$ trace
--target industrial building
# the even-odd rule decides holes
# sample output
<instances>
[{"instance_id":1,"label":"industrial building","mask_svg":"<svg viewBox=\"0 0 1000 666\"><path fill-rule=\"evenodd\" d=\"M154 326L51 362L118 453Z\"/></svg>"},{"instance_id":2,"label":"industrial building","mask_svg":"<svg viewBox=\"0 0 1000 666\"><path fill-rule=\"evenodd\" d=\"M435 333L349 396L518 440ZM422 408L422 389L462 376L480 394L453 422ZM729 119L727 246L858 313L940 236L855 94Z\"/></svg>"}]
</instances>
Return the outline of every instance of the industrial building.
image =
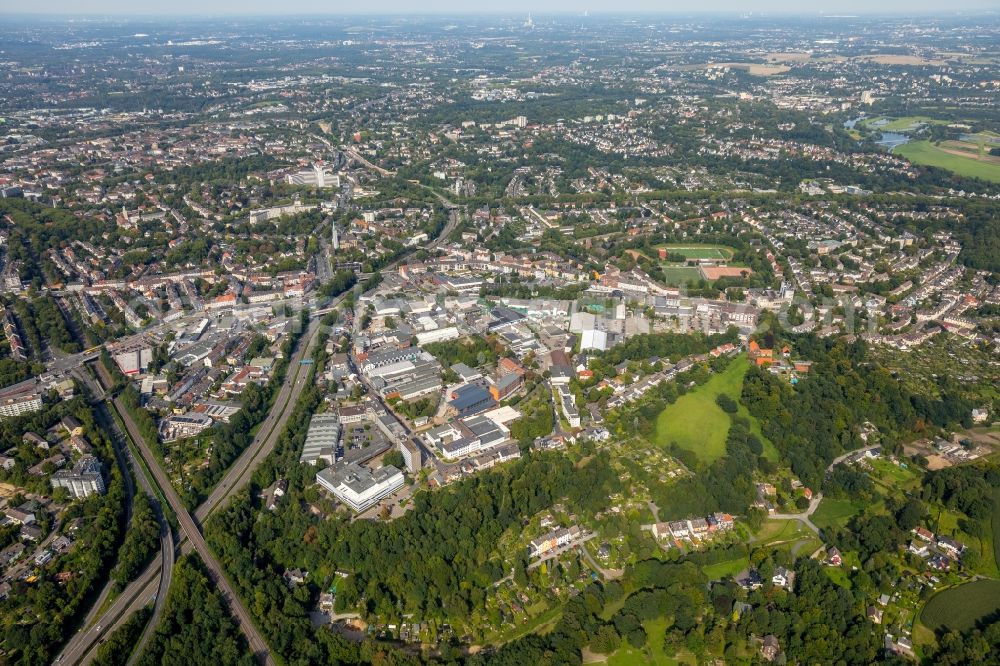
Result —
<instances>
[{"instance_id":1,"label":"industrial building","mask_svg":"<svg viewBox=\"0 0 1000 666\"><path fill-rule=\"evenodd\" d=\"M322 460L332 465L336 461L336 454L342 432L342 428L339 416L335 414L317 414L312 416L300 459L300 463L315 465Z\"/></svg>"}]
</instances>

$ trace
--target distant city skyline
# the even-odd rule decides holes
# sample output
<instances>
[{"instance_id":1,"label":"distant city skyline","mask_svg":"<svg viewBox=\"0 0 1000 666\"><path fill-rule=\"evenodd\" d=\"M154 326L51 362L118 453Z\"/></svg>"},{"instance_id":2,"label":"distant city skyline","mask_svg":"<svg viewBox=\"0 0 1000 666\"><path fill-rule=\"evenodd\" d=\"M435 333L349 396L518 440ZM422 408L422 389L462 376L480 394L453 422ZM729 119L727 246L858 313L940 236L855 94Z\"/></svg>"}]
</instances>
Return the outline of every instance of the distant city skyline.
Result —
<instances>
[{"instance_id":1,"label":"distant city skyline","mask_svg":"<svg viewBox=\"0 0 1000 666\"><path fill-rule=\"evenodd\" d=\"M93 15L155 16L160 15L211 15L380 14L452 13L457 14L491 13L506 14L531 12L537 15L548 13L620 13L641 12L667 14L767 12L773 13L811 15L922 13L954 14L960 12L998 11L996 0L960 0L943 4L938 0L887 0L876 4L863 0L829 0L807 5L791 0L764 0L749 3L736 0L706 0L695 7L676 3L665 4L654 0L626 0L616 3L610 11L605 4L574 0L547 0L543 2L512 0L494 9L479 7L471 12L468 4L457 0L376 0L360 6L354 3L318 0L288 0L279 4L268 0L179 0L138 4L124 0L89 0L83 8L78 0L51 0L41 6L9 5L0 9L0 14Z\"/></svg>"}]
</instances>

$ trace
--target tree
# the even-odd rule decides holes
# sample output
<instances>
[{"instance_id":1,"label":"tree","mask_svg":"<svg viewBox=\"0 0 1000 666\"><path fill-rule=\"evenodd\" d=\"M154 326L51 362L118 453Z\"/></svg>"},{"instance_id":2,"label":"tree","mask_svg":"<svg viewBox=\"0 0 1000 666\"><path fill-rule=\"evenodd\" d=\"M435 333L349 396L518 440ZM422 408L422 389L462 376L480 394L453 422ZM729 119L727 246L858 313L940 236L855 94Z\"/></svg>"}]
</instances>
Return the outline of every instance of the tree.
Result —
<instances>
[{"instance_id":1,"label":"tree","mask_svg":"<svg viewBox=\"0 0 1000 666\"><path fill-rule=\"evenodd\" d=\"M397 449L393 449L384 454L382 461L383 465L392 466L401 469L405 469L405 461L401 452Z\"/></svg>"},{"instance_id":2,"label":"tree","mask_svg":"<svg viewBox=\"0 0 1000 666\"><path fill-rule=\"evenodd\" d=\"M636 649L642 648L646 643L647 639L647 635L645 630L642 626L638 626L629 632L626 638L629 644Z\"/></svg>"},{"instance_id":3,"label":"tree","mask_svg":"<svg viewBox=\"0 0 1000 666\"><path fill-rule=\"evenodd\" d=\"M727 413L732 414L736 413L738 410L738 405L736 401L727 394L722 393L717 396L716 401L717 405Z\"/></svg>"},{"instance_id":4,"label":"tree","mask_svg":"<svg viewBox=\"0 0 1000 666\"><path fill-rule=\"evenodd\" d=\"M621 638L613 625L607 624L600 626L591 642L591 650L599 654L610 654L618 648L621 642Z\"/></svg>"},{"instance_id":5,"label":"tree","mask_svg":"<svg viewBox=\"0 0 1000 666\"><path fill-rule=\"evenodd\" d=\"M910 498L896 514L898 527L903 531L908 532L919 525L926 514L926 509L923 503L919 500L915 498Z\"/></svg>"}]
</instances>

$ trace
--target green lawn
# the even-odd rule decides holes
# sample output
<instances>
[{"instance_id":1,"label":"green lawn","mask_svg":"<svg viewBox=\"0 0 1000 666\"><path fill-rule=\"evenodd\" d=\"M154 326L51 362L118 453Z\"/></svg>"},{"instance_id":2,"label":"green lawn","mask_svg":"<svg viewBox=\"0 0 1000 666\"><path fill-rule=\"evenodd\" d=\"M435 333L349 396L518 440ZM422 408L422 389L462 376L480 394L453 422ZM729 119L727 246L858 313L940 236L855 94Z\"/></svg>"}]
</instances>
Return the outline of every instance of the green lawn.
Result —
<instances>
[{"instance_id":1,"label":"green lawn","mask_svg":"<svg viewBox=\"0 0 1000 666\"><path fill-rule=\"evenodd\" d=\"M707 382L682 396L674 403L666 407L656 419L656 441L666 446L675 441L680 447L693 451L702 461L711 462L725 454L725 441L730 425L730 417L714 402L717 396L724 392L732 396L738 396L744 374L749 366L745 358L735 359L722 373L714 376Z\"/></svg>"},{"instance_id":2,"label":"green lawn","mask_svg":"<svg viewBox=\"0 0 1000 666\"><path fill-rule=\"evenodd\" d=\"M920 612L920 621L929 628L935 630L942 628L964 631L973 628L979 619L1000 611L1000 580L982 579L942 591L931 598Z\"/></svg>"},{"instance_id":3,"label":"green lawn","mask_svg":"<svg viewBox=\"0 0 1000 666\"><path fill-rule=\"evenodd\" d=\"M957 513L947 510L942 507L939 507L935 516L935 523L933 532L946 535L952 535L957 531L959 518Z\"/></svg>"},{"instance_id":4,"label":"green lawn","mask_svg":"<svg viewBox=\"0 0 1000 666\"><path fill-rule=\"evenodd\" d=\"M668 264L664 264L662 268L666 284L672 286L679 286L687 284L690 280L696 282L701 279L701 274L698 268Z\"/></svg>"},{"instance_id":5,"label":"green lawn","mask_svg":"<svg viewBox=\"0 0 1000 666\"><path fill-rule=\"evenodd\" d=\"M830 580L839 586L849 590L852 588L852 584L849 579L848 572L844 567L828 567L823 568Z\"/></svg>"},{"instance_id":6,"label":"green lawn","mask_svg":"<svg viewBox=\"0 0 1000 666\"><path fill-rule=\"evenodd\" d=\"M927 141L918 141L901 145L895 148L893 153L903 157L917 164L934 166L949 170L962 176L979 178L994 182L1000 182L1000 164L979 161L973 157L966 157L946 152Z\"/></svg>"},{"instance_id":7,"label":"green lawn","mask_svg":"<svg viewBox=\"0 0 1000 666\"><path fill-rule=\"evenodd\" d=\"M993 552L997 569L1000 570L1000 488L994 491L994 503L991 521L992 539Z\"/></svg>"},{"instance_id":8,"label":"green lawn","mask_svg":"<svg viewBox=\"0 0 1000 666\"><path fill-rule=\"evenodd\" d=\"M666 655L663 649L665 632L668 626L667 619L660 618L643 623L647 633L647 643L643 648L637 649L626 643L614 653L604 662L594 662L611 666L643 666L647 665L664 666L674 666L683 662Z\"/></svg>"},{"instance_id":9,"label":"green lawn","mask_svg":"<svg viewBox=\"0 0 1000 666\"><path fill-rule=\"evenodd\" d=\"M824 498L812 516L812 522L818 527L824 530L834 526L843 527L853 515L861 512L865 506L861 503L847 499Z\"/></svg>"},{"instance_id":10,"label":"green lawn","mask_svg":"<svg viewBox=\"0 0 1000 666\"><path fill-rule=\"evenodd\" d=\"M898 491L916 488L920 483L920 476L912 467L904 469L885 459L876 459L869 462L877 477L877 481L891 491Z\"/></svg>"},{"instance_id":11,"label":"green lawn","mask_svg":"<svg viewBox=\"0 0 1000 666\"><path fill-rule=\"evenodd\" d=\"M666 407L657 418L655 434L656 443L666 446L675 441L682 448L692 451L703 461L712 462L725 454L725 443L731 421L730 417L715 402L718 395L724 393L737 400L741 394L743 379L750 366L749 361L744 355L732 360L723 372L715 375L707 382L682 396L674 403ZM741 405L738 414L751 421L751 431L763 440L766 454L771 459L777 459L777 453L772 444L761 435L759 424L749 414L745 407Z\"/></svg>"},{"instance_id":12,"label":"green lawn","mask_svg":"<svg viewBox=\"0 0 1000 666\"><path fill-rule=\"evenodd\" d=\"M743 570L749 567L749 559L745 557L708 565L702 567L703 573L711 580L720 580L729 575L734 576Z\"/></svg>"},{"instance_id":13,"label":"green lawn","mask_svg":"<svg viewBox=\"0 0 1000 666\"><path fill-rule=\"evenodd\" d=\"M766 521L761 529L757 534L757 544L764 546L792 542L815 536L814 533L797 520L785 520L776 519Z\"/></svg>"},{"instance_id":14,"label":"green lawn","mask_svg":"<svg viewBox=\"0 0 1000 666\"><path fill-rule=\"evenodd\" d=\"M889 119L882 117L870 119L862 122L870 127L884 131L895 132L903 132L917 129L920 125L939 124L944 124L944 121L937 120L926 116L908 116L894 119ZM876 122L881 120L889 120L889 122L883 125L872 125Z\"/></svg>"}]
</instances>

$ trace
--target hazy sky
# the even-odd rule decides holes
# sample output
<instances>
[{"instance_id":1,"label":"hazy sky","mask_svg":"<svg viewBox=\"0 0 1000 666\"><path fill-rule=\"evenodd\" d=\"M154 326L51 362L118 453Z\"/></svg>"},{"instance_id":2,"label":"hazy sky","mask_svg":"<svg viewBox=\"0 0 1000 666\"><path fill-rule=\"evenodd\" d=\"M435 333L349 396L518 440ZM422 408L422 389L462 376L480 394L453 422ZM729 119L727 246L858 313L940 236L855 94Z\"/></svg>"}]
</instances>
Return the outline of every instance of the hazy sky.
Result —
<instances>
[{"instance_id":1,"label":"hazy sky","mask_svg":"<svg viewBox=\"0 0 1000 666\"><path fill-rule=\"evenodd\" d=\"M0 0L0 13L95 14L137 15L260 14L420 13L427 12L463 13L476 12L528 13L563 12L581 13L585 11L682 13L719 11L726 12L760 11L790 13L891 13L981 11L999 9L998 0L810 0L701 0L697 2L679 2L675 0L538 0L504 0L500 2L470 2L466 0L368 0L364 2L337 0L147 0L143 3L132 0L47 0L42 3L19 3L12 0Z\"/></svg>"}]
</instances>

